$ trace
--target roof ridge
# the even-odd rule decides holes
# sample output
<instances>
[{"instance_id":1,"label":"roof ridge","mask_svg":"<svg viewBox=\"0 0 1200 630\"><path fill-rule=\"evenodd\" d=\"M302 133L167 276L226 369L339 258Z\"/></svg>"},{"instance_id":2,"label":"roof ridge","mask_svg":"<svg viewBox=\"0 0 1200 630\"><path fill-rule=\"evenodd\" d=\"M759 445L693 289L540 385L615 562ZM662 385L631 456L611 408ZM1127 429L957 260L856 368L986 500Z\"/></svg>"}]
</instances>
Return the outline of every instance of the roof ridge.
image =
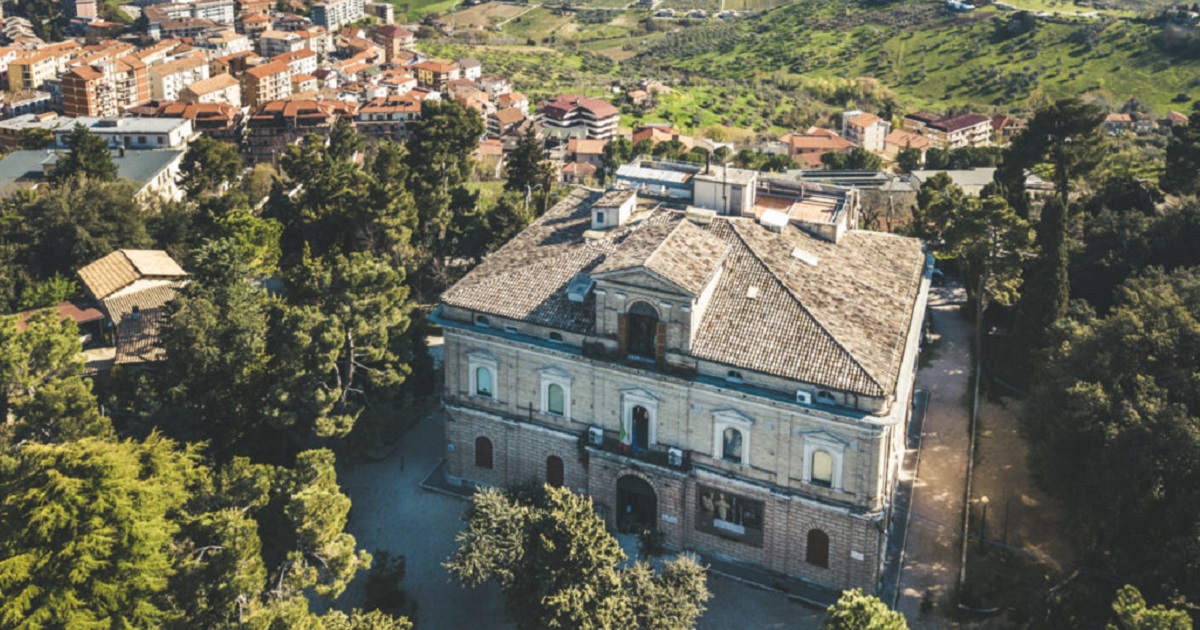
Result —
<instances>
[{"instance_id":1,"label":"roof ridge","mask_svg":"<svg viewBox=\"0 0 1200 630\"><path fill-rule=\"evenodd\" d=\"M767 269L774 280L817 325L820 329L837 347L866 377L871 383L881 391L886 392L886 388L872 372L864 366L861 362L832 331L827 324L818 317L772 269L771 265L766 262L745 238L740 228L736 227L739 222L730 221L734 232L754 258Z\"/></svg>"}]
</instances>

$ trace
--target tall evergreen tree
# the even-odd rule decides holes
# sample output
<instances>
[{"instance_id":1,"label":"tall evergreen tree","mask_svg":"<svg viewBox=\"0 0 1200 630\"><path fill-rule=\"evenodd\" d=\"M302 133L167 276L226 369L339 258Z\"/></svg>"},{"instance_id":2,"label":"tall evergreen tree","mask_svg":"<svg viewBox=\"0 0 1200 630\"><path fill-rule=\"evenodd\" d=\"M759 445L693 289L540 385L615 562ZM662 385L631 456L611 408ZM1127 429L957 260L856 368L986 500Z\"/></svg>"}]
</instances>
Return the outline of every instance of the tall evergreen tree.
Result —
<instances>
[{"instance_id":1,"label":"tall evergreen tree","mask_svg":"<svg viewBox=\"0 0 1200 630\"><path fill-rule=\"evenodd\" d=\"M1171 127L1171 135L1166 149L1165 170L1160 180L1161 185L1165 191L1181 195L1191 195L1200 193L1200 110L1193 112L1189 117L1188 124Z\"/></svg>"},{"instance_id":2,"label":"tall evergreen tree","mask_svg":"<svg viewBox=\"0 0 1200 630\"><path fill-rule=\"evenodd\" d=\"M203 194L211 194L216 193L236 179L242 168L237 146L232 144L215 140L205 134L190 143L180 167L180 185L190 197L196 198Z\"/></svg>"},{"instance_id":3,"label":"tall evergreen tree","mask_svg":"<svg viewBox=\"0 0 1200 630\"><path fill-rule=\"evenodd\" d=\"M509 191L526 192L538 187L547 188L552 183L553 171L547 168L547 161L542 141L531 126L519 140L515 148L510 154L506 163L507 175L505 189ZM547 177L547 170L550 174L550 178Z\"/></svg>"},{"instance_id":4,"label":"tall evergreen tree","mask_svg":"<svg viewBox=\"0 0 1200 630\"><path fill-rule=\"evenodd\" d=\"M55 166L53 177L56 182L62 182L78 175L101 181L115 181L118 176L118 168L112 158L111 151L106 140L102 137L92 133L82 123L76 123L66 140L68 152L60 156Z\"/></svg>"},{"instance_id":5,"label":"tall evergreen tree","mask_svg":"<svg viewBox=\"0 0 1200 630\"><path fill-rule=\"evenodd\" d=\"M1014 328L1021 341L1021 353L1027 360L1032 358L1032 354L1045 347L1051 328L1057 320L1066 315L1070 296L1068 224L1068 213L1060 198L1056 196L1047 200L1041 211L1035 243L1039 255L1026 271Z\"/></svg>"},{"instance_id":6,"label":"tall evergreen tree","mask_svg":"<svg viewBox=\"0 0 1200 630\"><path fill-rule=\"evenodd\" d=\"M1037 111L1025 130L1013 141L1000 160L995 177L1011 207L1023 218L1029 218L1029 204L1025 191L1026 173L1041 163L1049 163L1053 169L1053 181L1056 192L1064 203L1068 203L1071 183L1097 166L1102 158L1105 136L1100 126L1106 115L1102 108L1073 97L1060 100Z\"/></svg>"},{"instance_id":7,"label":"tall evergreen tree","mask_svg":"<svg viewBox=\"0 0 1200 630\"><path fill-rule=\"evenodd\" d=\"M408 143L409 187L417 203L418 215L416 237L418 244L433 252L440 240L444 239L453 217L451 213L451 191L467 182L472 168L471 153L475 150L484 130L482 119L477 112L454 101L425 100L422 104L421 118L413 125Z\"/></svg>"}]
</instances>

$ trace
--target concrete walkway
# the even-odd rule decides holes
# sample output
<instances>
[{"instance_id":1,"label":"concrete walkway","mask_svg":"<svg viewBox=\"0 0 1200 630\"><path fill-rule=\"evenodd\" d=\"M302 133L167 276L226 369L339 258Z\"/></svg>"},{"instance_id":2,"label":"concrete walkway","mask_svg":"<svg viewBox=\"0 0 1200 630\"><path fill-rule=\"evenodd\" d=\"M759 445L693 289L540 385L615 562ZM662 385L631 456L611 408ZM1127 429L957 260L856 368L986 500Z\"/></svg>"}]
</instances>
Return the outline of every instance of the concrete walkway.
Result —
<instances>
[{"instance_id":1,"label":"concrete walkway","mask_svg":"<svg viewBox=\"0 0 1200 630\"><path fill-rule=\"evenodd\" d=\"M932 315L932 360L918 374L916 387L929 395L923 430L919 474L914 484L907 538L899 583L898 610L905 614L912 628L942 628L955 627L944 615L959 573L962 512L969 441L967 400L971 357L970 348L972 324L961 316L960 306L965 299L965 291L948 281L946 287L935 287L929 296ZM925 616L920 613L921 601L927 591L932 594L936 611Z\"/></svg>"}]
</instances>

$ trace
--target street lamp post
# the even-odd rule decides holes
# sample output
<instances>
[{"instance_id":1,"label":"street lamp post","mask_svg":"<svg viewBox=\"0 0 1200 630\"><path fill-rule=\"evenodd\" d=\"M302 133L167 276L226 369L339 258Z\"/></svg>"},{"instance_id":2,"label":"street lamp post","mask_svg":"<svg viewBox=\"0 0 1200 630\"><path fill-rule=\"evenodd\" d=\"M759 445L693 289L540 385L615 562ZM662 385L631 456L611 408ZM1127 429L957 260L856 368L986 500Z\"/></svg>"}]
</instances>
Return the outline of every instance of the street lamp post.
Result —
<instances>
[{"instance_id":1,"label":"street lamp post","mask_svg":"<svg viewBox=\"0 0 1200 630\"><path fill-rule=\"evenodd\" d=\"M980 547L982 550L986 537L986 521L989 502L989 498L985 495L981 497L980 502L982 505L981 532L980 539Z\"/></svg>"}]
</instances>

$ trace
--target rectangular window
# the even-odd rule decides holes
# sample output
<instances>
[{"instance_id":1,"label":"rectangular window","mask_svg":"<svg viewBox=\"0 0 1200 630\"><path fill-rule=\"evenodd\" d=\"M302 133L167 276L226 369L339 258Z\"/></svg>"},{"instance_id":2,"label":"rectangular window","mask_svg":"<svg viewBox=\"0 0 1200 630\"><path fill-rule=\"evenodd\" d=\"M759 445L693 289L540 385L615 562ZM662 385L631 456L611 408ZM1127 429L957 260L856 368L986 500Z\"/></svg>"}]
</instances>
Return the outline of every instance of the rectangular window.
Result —
<instances>
[{"instance_id":1,"label":"rectangular window","mask_svg":"<svg viewBox=\"0 0 1200 630\"><path fill-rule=\"evenodd\" d=\"M697 486L698 509L696 528L704 532L758 547L762 546L763 532L764 503L706 486Z\"/></svg>"}]
</instances>

